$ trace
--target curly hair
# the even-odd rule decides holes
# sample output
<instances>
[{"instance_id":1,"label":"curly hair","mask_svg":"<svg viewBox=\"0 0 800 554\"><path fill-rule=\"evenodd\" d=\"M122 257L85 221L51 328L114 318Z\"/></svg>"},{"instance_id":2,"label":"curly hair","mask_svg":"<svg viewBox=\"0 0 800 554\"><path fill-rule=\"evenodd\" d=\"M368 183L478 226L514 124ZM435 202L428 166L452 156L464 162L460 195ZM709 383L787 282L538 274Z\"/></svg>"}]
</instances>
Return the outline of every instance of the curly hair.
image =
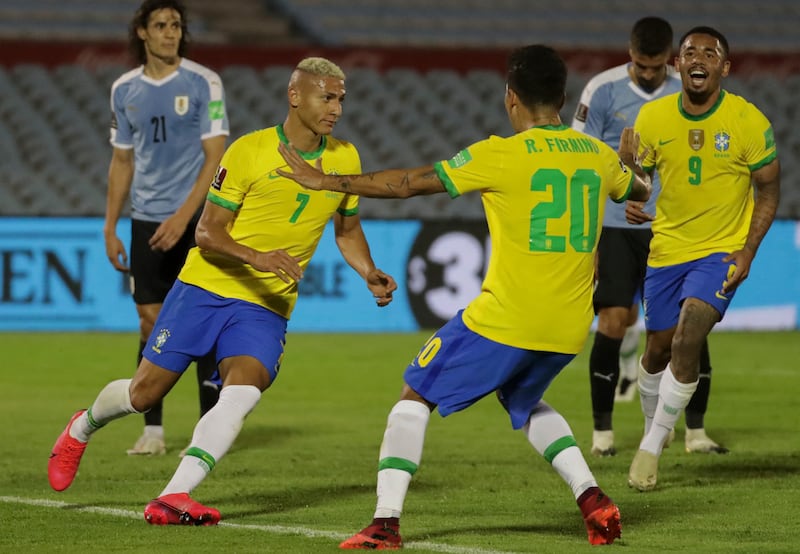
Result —
<instances>
[{"instance_id":1,"label":"curly hair","mask_svg":"<svg viewBox=\"0 0 800 554\"><path fill-rule=\"evenodd\" d=\"M129 37L129 49L133 57L141 64L146 64L147 58L144 43L138 35L138 28L147 28L150 16L155 11L163 9L173 9L180 15L182 35L179 43L178 54L181 57L185 57L190 39L190 35L187 25L187 21L186 8L181 0L144 0L130 22L128 31Z\"/></svg>"}]
</instances>

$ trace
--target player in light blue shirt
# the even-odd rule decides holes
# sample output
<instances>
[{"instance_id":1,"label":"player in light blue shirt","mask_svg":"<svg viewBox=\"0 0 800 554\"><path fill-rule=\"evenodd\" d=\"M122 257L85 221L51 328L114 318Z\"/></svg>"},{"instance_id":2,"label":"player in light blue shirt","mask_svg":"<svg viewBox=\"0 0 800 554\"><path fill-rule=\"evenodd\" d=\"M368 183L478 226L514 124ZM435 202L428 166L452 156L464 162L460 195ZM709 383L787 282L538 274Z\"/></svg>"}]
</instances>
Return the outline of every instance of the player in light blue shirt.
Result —
<instances>
[{"instance_id":1,"label":"player in light blue shirt","mask_svg":"<svg viewBox=\"0 0 800 554\"><path fill-rule=\"evenodd\" d=\"M612 421L614 399L632 401L639 370L637 351L640 340L636 323L652 233L649 222L645 225L631 225L625 219L625 205L607 201L601 237L598 245L596 282L594 305L598 316L597 329L590 358L590 378L594 425L592 453L598 456L610 456L616 453L613 436ZM623 128L632 126L642 106L648 101L678 92L682 89L680 78L671 65L673 34L670 24L659 17L645 17L635 23L631 32L629 47L630 62L606 70L593 77L584 88L572 124L574 128L600 139L613 148L617 149ZM723 452L727 450L708 438L704 430L704 418L710 390L710 360L706 343L701 358L701 383L686 410L686 447L688 451L707 452ZM643 209L654 216L656 198L660 190L658 175L653 174L653 194Z\"/></svg>"},{"instance_id":2,"label":"player in light blue shirt","mask_svg":"<svg viewBox=\"0 0 800 554\"><path fill-rule=\"evenodd\" d=\"M113 150L109 171L107 206L104 229L106 254L115 269L130 273L131 288L140 323L139 361L165 297L182 267L189 249L194 245L195 224L223 153L229 129L223 85L219 75L207 68L184 57L188 38L185 8L180 0L144 0L134 16L129 29L131 51L142 65L124 74L111 87L111 142ZM161 403L145 414L145 432L128 454L164 454L165 450ZM216 367L212 357L197 362L201 415L214 406L219 395L213 377ZM125 248L115 231L128 196L131 200L131 233L130 266Z\"/></svg>"}]
</instances>

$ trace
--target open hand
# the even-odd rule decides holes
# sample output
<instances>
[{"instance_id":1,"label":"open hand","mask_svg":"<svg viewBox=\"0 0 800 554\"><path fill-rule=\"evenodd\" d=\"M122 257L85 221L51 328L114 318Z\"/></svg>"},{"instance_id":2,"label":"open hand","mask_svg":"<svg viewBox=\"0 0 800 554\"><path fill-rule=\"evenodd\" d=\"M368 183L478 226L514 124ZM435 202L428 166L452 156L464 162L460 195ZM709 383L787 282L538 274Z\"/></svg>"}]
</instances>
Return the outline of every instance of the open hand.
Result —
<instances>
[{"instance_id":1,"label":"open hand","mask_svg":"<svg viewBox=\"0 0 800 554\"><path fill-rule=\"evenodd\" d=\"M322 159L318 158L314 167L312 167L298 154L292 146L281 142L278 148L279 152L285 160L292 172L277 168L276 172L280 175L296 182L302 186L314 190L322 190L322 180L325 175L322 170Z\"/></svg>"},{"instance_id":2,"label":"open hand","mask_svg":"<svg viewBox=\"0 0 800 554\"><path fill-rule=\"evenodd\" d=\"M622 132L620 138L620 142L618 148L618 155L623 162L630 167L635 167L640 166L641 160L645 159L650 150L646 148L643 152L639 153L640 141L640 135L631 127L625 127Z\"/></svg>"}]
</instances>

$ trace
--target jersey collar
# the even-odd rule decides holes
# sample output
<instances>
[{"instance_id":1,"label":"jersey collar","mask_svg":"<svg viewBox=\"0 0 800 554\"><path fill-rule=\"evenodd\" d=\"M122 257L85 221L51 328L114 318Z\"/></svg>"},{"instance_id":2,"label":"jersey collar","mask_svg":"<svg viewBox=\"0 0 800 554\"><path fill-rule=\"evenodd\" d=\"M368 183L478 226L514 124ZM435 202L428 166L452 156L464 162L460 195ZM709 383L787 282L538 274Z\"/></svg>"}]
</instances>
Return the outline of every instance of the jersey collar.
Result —
<instances>
[{"instance_id":1,"label":"jersey collar","mask_svg":"<svg viewBox=\"0 0 800 554\"><path fill-rule=\"evenodd\" d=\"M691 115L684 110L682 106L682 100L683 92L680 92L678 96L678 108L681 115L685 118L692 121L701 121L709 117L716 112L726 95L726 90L721 89L718 99L710 109L704 113L699 115Z\"/></svg>"},{"instance_id":2,"label":"jersey collar","mask_svg":"<svg viewBox=\"0 0 800 554\"><path fill-rule=\"evenodd\" d=\"M325 150L327 143L327 135L321 135L321 143L318 149L312 152L307 152L295 149L303 159L309 160L318 158ZM285 134L282 124L277 124L277 133L281 142L289 146L289 141Z\"/></svg>"},{"instance_id":3,"label":"jersey collar","mask_svg":"<svg viewBox=\"0 0 800 554\"><path fill-rule=\"evenodd\" d=\"M546 125L536 126L532 126L531 129L536 128L548 130L560 131L563 130L570 128L568 125L564 124L558 125L554 125L548 124Z\"/></svg>"}]
</instances>

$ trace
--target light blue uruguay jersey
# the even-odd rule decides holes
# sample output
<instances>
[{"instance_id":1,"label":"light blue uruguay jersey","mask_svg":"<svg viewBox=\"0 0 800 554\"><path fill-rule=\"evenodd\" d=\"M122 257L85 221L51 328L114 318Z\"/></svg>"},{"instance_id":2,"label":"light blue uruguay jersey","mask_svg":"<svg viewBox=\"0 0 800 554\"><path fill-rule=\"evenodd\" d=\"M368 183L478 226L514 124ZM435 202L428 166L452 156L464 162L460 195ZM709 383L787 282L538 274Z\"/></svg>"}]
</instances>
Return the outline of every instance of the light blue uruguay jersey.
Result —
<instances>
[{"instance_id":1,"label":"light blue uruguay jersey","mask_svg":"<svg viewBox=\"0 0 800 554\"><path fill-rule=\"evenodd\" d=\"M633 126L640 109L648 101L680 91L681 83L679 75L669 66L667 79L659 88L649 93L634 83L629 74L629 64L624 64L599 73L588 82L583 91L572 124L573 128L600 139L616 150L618 146L623 128ZM625 203L618 204L607 199L603 226L641 229L650 227L650 222L640 225L630 225L625 219ZM655 201L660 189L660 182L658 176L653 174L653 191L644 211L655 215Z\"/></svg>"},{"instance_id":2,"label":"light blue uruguay jersey","mask_svg":"<svg viewBox=\"0 0 800 554\"><path fill-rule=\"evenodd\" d=\"M189 195L204 161L202 140L216 136L230 134L222 81L216 73L201 65L183 58L177 70L163 79L155 80L144 75L143 66L125 73L113 83L111 90L112 116L110 142L115 148L134 149L135 168L131 191L131 214L134 219L160 222L175 213Z\"/></svg>"}]
</instances>

